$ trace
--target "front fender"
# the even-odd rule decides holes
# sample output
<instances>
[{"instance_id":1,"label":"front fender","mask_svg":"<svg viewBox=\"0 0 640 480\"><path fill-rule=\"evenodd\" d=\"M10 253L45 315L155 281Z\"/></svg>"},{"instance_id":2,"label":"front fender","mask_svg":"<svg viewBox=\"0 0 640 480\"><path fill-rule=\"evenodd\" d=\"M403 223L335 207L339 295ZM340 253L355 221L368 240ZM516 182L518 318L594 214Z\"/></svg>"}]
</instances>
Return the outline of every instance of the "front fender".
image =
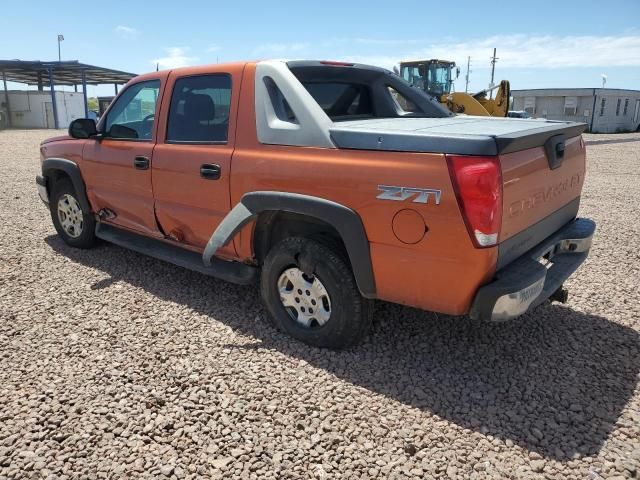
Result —
<instances>
[{"instance_id":1,"label":"front fender","mask_svg":"<svg viewBox=\"0 0 640 480\"><path fill-rule=\"evenodd\" d=\"M86 194L86 187L79 168L75 162L66 159L58 158L47 158L42 163L42 175L47 178L47 184L52 185L51 179L50 178L55 171L62 171L70 178L76 192L78 199L83 211L89 212L92 210Z\"/></svg>"}]
</instances>

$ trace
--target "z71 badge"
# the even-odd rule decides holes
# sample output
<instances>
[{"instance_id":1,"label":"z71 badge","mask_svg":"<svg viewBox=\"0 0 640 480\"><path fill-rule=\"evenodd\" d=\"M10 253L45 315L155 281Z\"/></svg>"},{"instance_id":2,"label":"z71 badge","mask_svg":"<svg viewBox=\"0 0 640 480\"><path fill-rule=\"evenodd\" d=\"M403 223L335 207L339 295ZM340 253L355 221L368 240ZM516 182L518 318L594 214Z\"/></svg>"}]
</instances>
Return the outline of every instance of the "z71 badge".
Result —
<instances>
[{"instance_id":1,"label":"z71 badge","mask_svg":"<svg viewBox=\"0 0 640 480\"><path fill-rule=\"evenodd\" d=\"M385 200L404 201L412 197L413 197L412 203L420 203L427 204L430 196L433 196L436 205L440 205L441 195L441 190L435 189L428 189L408 187L381 185L378 185L378 189L382 192L375 198Z\"/></svg>"}]
</instances>

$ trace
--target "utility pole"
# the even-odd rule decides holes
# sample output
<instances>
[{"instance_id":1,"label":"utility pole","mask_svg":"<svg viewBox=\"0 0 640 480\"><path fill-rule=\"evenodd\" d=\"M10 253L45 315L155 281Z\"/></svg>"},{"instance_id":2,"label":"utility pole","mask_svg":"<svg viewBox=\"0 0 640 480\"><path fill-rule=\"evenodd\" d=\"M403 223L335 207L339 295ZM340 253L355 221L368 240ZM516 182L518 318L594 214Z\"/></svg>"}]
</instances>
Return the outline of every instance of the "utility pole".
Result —
<instances>
[{"instance_id":1,"label":"utility pole","mask_svg":"<svg viewBox=\"0 0 640 480\"><path fill-rule=\"evenodd\" d=\"M62 34L58 34L57 38L58 40L58 50L59 62L61 62L61 42L64 41L64 37Z\"/></svg>"},{"instance_id":2,"label":"utility pole","mask_svg":"<svg viewBox=\"0 0 640 480\"><path fill-rule=\"evenodd\" d=\"M470 72L470 56L468 56L467 69L465 79L466 82L465 87L465 93L468 93L469 78Z\"/></svg>"},{"instance_id":3,"label":"utility pole","mask_svg":"<svg viewBox=\"0 0 640 480\"><path fill-rule=\"evenodd\" d=\"M498 59L499 59L496 55L496 48L494 47L493 51L493 55L491 59L492 70L491 71L491 78L490 87L491 89L494 85L494 79L495 65ZM493 94L493 90L491 90L490 95L490 99L492 99Z\"/></svg>"}]
</instances>

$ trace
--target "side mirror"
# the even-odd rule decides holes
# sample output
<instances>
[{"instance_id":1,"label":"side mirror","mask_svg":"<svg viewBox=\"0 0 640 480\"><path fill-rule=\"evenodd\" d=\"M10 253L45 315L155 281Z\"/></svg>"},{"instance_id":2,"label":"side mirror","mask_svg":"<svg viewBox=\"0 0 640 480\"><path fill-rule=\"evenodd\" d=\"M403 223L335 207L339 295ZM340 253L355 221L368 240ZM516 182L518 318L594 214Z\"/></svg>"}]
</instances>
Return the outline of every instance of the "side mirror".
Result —
<instances>
[{"instance_id":1,"label":"side mirror","mask_svg":"<svg viewBox=\"0 0 640 480\"><path fill-rule=\"evenodd\" d=\"M94 119L81 118L83 119L79 119L73 120L69 126L69 134L72 138L81 139L86 139L94 137L98 133L96 123Z\"/></svg>"}]
</instances>

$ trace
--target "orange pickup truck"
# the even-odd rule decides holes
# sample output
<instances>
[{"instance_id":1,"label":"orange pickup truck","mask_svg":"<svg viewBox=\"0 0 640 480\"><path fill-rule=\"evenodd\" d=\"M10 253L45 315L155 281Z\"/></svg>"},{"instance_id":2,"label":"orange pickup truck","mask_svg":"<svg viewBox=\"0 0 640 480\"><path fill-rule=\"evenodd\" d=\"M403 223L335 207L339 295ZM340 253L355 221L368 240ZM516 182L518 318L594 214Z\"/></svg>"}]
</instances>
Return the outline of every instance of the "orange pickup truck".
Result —
<instances>
[{"instance_id":1,"label":"orange pickup truck","mask_svg":"<svg viewBox=\"0 0 640 480\"><path fill-rule=\"evenodd\" d=\"M71 246L88 249L98 238L208 275L243 284L258 282L266 309L275 326L310 345L339 348L358 343L370 328L374 298L453 315L467 314L481 321L502 321L519 316L547 300L567 301L563 281L585 261L596 225L590 219L576 219L585 173L584 123L454 115L390 71L360 64L316 61L260 61L185 68L142 75L128 82L97 125L87 118L73 121L68 135L43 141L40 150L43 171L36 180L41 199L48 204L57 233Z\"/></svg>"}]
</instances>

